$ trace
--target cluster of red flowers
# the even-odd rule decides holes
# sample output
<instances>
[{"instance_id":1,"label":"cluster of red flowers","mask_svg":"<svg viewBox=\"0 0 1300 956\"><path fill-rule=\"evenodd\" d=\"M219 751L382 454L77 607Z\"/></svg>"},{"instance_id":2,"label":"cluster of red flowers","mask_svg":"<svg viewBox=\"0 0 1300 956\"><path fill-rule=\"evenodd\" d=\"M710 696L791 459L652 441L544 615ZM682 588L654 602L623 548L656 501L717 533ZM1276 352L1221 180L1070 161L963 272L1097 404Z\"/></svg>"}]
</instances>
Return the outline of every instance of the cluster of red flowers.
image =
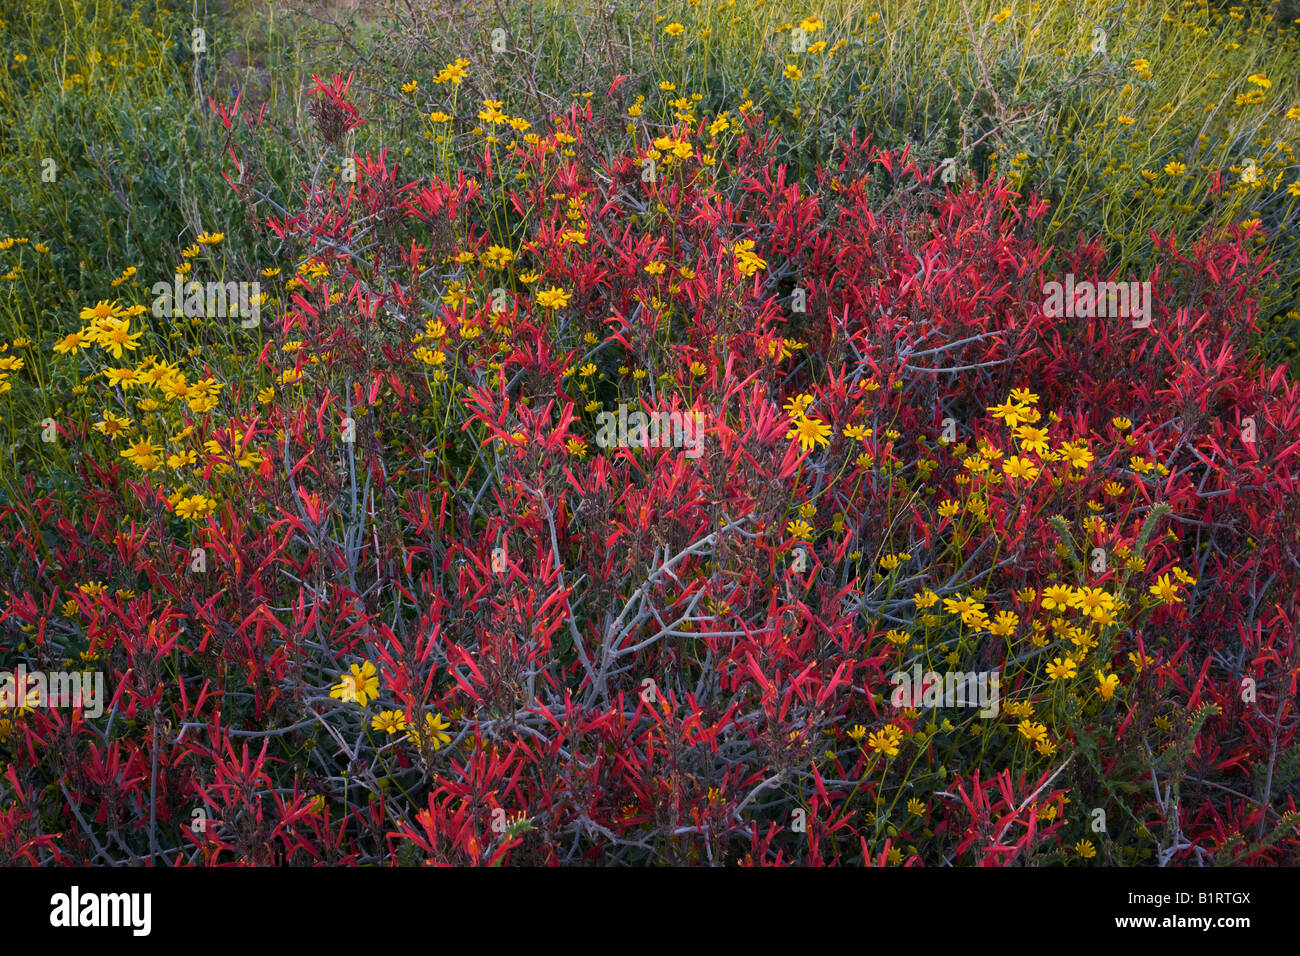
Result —
<instances>
[{"instance_id":1,"label":"cluster of red flowers","mask_svg":"<svg viewBox=\"0 0 1300 956\"><path fill-rule=\"evenodd\" d=\"M0 609L6 651L51 670L82 649L111 689L104 716L34 708L5 720L0 855L9 860L345 863L1004 864L1054 860L1295 862L1293 701L1300 664L1300 391L1250 356L1257 289L1269 272L1241 232L1187 246L1155 236L1164 261L1149 277L1108 277L1100 240L1052 251L1035 239L1048 203L993 181L952 192L929 170L852 137L837 164L800 183L771 161L772 142L754 122L725 153L701 128L666 131L678 158L643 176L652 145L608 159L588 144L590 106L450 180L405 181L386 153L354 157L357 179L305 185L300 209L285 214L261 203L253 174L232 179L303 268L256 361L286 386L266 408L230 381L231 425L265 452L239 500L226 500L191 531L167 510L165 489L113 462L87 462L76 519L56 494L0 508L0 527L15 555ZM890 706L890 674L918 663L1001 675L1002 716ZM593 449L597 414L622 402L698 412L704 428L700 458L670 446ZM1152 283L1151 323L1046 314L1042 288L1065 273L1093 281L1137 278ZM360 123L345 83L316 85L328 143ZM237 152L239 108L221 108ZM291 338L293 368L274 365Z\"/></svg>"}]
</instances>

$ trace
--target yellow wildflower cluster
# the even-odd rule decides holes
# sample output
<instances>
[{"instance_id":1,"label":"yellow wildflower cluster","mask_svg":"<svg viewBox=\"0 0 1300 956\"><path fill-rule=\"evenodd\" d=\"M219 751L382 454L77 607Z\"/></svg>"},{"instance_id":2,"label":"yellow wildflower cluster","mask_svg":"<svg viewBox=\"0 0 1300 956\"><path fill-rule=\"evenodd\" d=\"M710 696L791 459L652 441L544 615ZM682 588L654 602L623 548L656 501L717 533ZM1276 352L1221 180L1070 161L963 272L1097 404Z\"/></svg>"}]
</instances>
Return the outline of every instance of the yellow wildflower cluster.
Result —
<instances>
[{"instance_id":1,"label":"yellow wildflower cluster","mask_svg":"<svg viewBox=\"0 0 1300 956\"><path fill-rule=\"evenodd\" d=\"M786 437L798 440L803 451L808 452L818 445L827 446L832 431L831 427L818 419L806 417L806 411L813 401L813 396L804 393L786 402L785 408L789 416L791 427Z\"/></svg>"},{"instance_id":2,"label":"yellow wildflower cluster","mask_svg":"<svg viewBox=\"0 0 1300 956\"><path fill-rule=\"evenodd\" d=\"M752 240L741 240L733 247L733 255L736 261L736 268L744 277L752 277L756 272L767 268L767 262L752 251L756 243Z\"/></svg>"}]
</instances>

